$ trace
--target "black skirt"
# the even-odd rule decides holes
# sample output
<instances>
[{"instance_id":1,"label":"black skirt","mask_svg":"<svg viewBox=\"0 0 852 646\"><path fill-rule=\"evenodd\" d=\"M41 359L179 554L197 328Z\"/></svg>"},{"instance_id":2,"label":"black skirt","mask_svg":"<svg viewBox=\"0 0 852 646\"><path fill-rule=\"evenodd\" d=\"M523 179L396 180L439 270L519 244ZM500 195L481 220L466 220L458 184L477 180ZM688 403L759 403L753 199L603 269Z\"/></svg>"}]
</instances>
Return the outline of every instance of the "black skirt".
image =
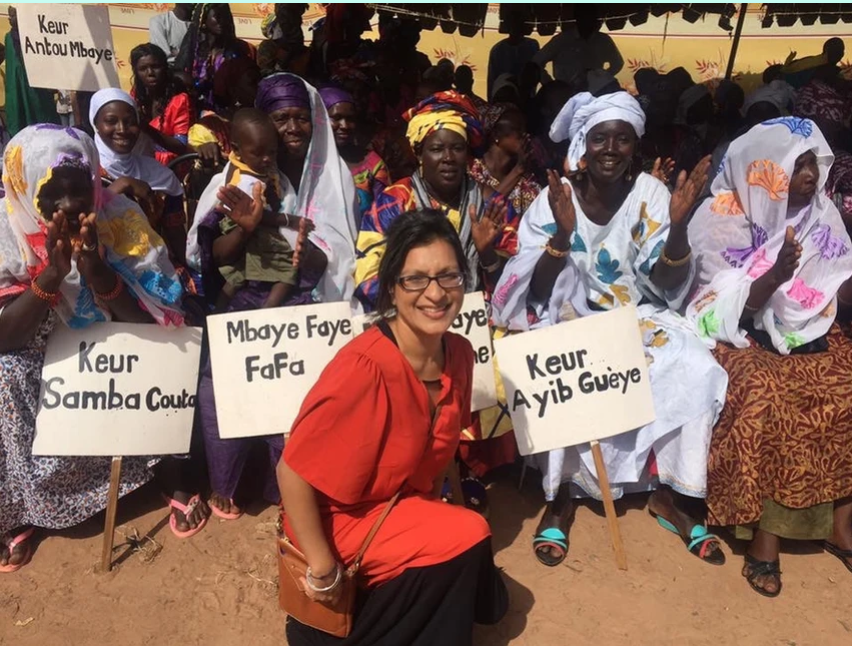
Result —
<instances>
[{"instance_id":1,"label":"black skirt","mask_svg":"<svg viewBox=\"0 0 852 646\"><path fill-rule=\"evenodd\" d=\"M364 594L359 598L352 631L349 637L340 639L304 625L288 616L286 625L286 635L289 646L471 646L474 624L491 625L501 620L508 608L508 594L501 576L494 564L490 537L450 561L432 566L408 569L398 577Z\"/></svg>"}]
</instances>

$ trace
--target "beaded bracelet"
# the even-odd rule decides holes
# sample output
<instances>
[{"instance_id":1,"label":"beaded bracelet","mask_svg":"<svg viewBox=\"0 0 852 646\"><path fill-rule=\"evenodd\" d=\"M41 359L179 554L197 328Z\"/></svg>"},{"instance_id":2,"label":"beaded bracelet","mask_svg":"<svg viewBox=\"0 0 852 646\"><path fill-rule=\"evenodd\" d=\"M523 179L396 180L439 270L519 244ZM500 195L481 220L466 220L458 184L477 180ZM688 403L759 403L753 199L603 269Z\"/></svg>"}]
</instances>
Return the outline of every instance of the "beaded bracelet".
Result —
<instances>
[{"instance_id":1,"label":"beaded bracelet","mask_svg":"<svg viewBox=\"0 0 852 646\"><path fill-rule=\"evenodd\" d=\"M122 280L116 275L116 284L110 292L106 293L102 293L96 292L96 297L100 300L104 302L108 302L116 300L119 296L123 290L124 284Z\"/></svg>"},{"instance_id":2,"label":"beaded bracelet","mask_svg":"<svg viewBox=\"0 0 852 646\"><path fill-rule=\"evenodd\" d=\"M558 259L563 259L569 255L570 250L557 250L551 246L550 242L548 242L545 247L545 251L551 256Z\"/></svg>"},{"instance_id":3,"label":"beaded bracelet","mask_svg":"<svg viewBox=\"0 0 852 646\"><path fill-rule=\"evenodd\" d=\"M34 295L41 300L46 302L52 306L55 305L59 298L60 294L59 292L48 292L39 287L36 281L34 279L31 283L30 288Z\"/></svg>"},{"instance_id":4,"label":"beaded bracelet","mask_svg":"<svg viewBox=\"0 0 852 646\"><path fill-rule=\"evenodd\" d=\"M692 254L691 249L683 258L675 260L669 258L666 254L665 249L663 249L659 257L659 259L666 265L674 268L683 266L687 264L691 258Z\"/></svg>"}]
</instances>

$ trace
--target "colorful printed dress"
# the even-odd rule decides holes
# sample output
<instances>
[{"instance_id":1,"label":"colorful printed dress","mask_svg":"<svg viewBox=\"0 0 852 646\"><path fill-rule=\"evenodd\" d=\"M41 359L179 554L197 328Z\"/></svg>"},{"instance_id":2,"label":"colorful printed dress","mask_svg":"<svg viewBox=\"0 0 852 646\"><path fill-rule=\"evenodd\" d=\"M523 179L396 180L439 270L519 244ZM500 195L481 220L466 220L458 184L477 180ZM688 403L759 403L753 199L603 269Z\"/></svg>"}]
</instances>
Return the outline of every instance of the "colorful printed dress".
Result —
<instances>
[{"instance_id":1,"label":"colorful printed dress","mask_svg":"<svg viewBox=\"0 0 852 646\"><path fill-rule=\"evenodd\" d=\"M468 259L468 270L474 279L473 292L483 287L490 292L489 287L476 278L480 276L478 257L470 233L470 221L467 215L469 206L474 206L479 211L483 205L482 193L478 184L469 177L462 188L463 198L459 209L452 209L440 203L429 194L419 174L412 175L386 188L374 202L372 209L362 220L356 248L355 293L367 312L374 310L378 294L378 269L385 250L385 235L391 224L403 213L421 208L433 208L444 212L459 234ZM510 203L508 211L506 227L502 236L494 245L497 253L506 257L511 256L517 247L517 235L518 217Z\"/></svg>"},{"instance_id":2,"label":"colorful printed dress","mask_svg":"<svg viewBox=\"0 0 852 646\"><path fill-rule=\"evenodd\" d=\"M362 161L355 166L350 166L356 190L360 215L359 220L363 219L369 212L374 202L391 183L387 166L377 152L370 150Z\"/></svg>"},{"instance_id":3,"label":"colorful printed dress","mask_svg":"<svg viewBox=\"0 0 852 646\"><path fill-rule=\"evenodd\" d=\"M657 418L652 424L600 442L614 497L650 489L659 481L690 497L703 498L706 492L706 457L712 430L725 401L727 376L692 329L692 324L674 312L685 300L691 280L674 292L662 292L650 278L669 234L669 192L661 182L644 173L639 175L628 197L607 225L599 226L586 217L574 193L577 221L568 262L557 278L548 302L536 302L530 291L535 268L557 226L549 205L546 187L521 220L518 254L508 262L492 299L494 323L515 332L551 326L577 315L586 316L626 305L638 306ZM601 497L594 464L588 444L537 455L547 501L553 501L563 481L574 484L573 495ZM657 474L652 478L648 464L652 451L655 457Z\"/></svg>"},{"instance_id":4,"label":"colorful printed dress","mask_svg":"<svg viewBox=\"0 0 852 646\"><path fill-rule=\"evenodd\" d=\"M129 291L160 325L182 326L181 302L184 294L163 242L134 203L121 196L111 196L102 189L98 173L99 155L90 137L70 128L44 124L24 129L8 144L4 159L4 183L7 198L0 204L0 312L23 294L46 267L46 226L35 205L37 193L55 167L68 165L90 173L98 218L98 234L105 262L115 271ZM28 524L57 530L77 524L106 508L110 468L110 458L58 458L31 455L39 400L41 371L49 335L57 324L79 329L111 319L108 311L101 308L72 260L72 268L60 287L60 295L25 348L0 353L0 534ZM120 492L121 496L146 483L152 476L147 458L124 458Z\"/></svg>"},{"instance_id":5,"label":"colorful printed dress","mask_svg":"<svg viewBox=\"0 0 852 646\"><path fill-rule=\"evenodd\" d=\"M836 208L823 192L834 156L828 144L812 120L786 117L762 123L731 144L712 189L713 195L700 206L690 224L689 235L701 269L686 313L709 343L716 342L715 356L730 376L728 402L713 436L708 463L708 512L712 524L737 525L737 537L749 540L755 527L786 539L830 539L833 521L833 502L852 495L852 416L849 405L852 394L852 343L836 324L839 288L852 277L852 243ZM752 284L774 266L789 226L803 249L793 277L779 288L758 311L747 310ZM797 159L805 152L815 153L819 176L816 193L806 208L789 208L788 197Z\"/></svg>"}]
</instances>

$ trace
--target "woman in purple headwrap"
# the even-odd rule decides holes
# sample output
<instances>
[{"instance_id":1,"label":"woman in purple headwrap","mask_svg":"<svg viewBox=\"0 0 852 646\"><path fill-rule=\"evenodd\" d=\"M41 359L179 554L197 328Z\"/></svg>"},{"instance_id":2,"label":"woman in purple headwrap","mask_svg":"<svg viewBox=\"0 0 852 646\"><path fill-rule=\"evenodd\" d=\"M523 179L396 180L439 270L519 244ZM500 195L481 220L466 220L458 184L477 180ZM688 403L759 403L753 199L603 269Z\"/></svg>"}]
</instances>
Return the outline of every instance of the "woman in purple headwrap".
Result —
<instances>
[{"instance_id":1,"label":"woman in purple headwrap","mask_svg":"<svg viewBox=\"0 0 852 646\"><path fill-rule=\"evenodd\" d=\"M335 141L339 153L349 167L356 187L359 211L359 221L370 209L374 201L391 182L387 167L384 161L370 146L359 127L362 122L362 116L358 111L354 98L348 91L332 85L318 90L328 112Z\"/></svg>"},{"instance_id":2,"label":"woman in purple headwrap","mask_svg":"<svg viewBox=\"0 0 852 646\"><path fill-rule=\"evenodd\" d=\"M299 256L298 283L282 306L321 302L350 301L353 293L354 251L357 230L355 188L348 168L337 152L329 118L318 92L295 75L281 73L264 78L257 88L256 107L270 115L279 135L278 160L281 207L276 216L282 234ZM205 297L214 304L222 285L220 266L229 264L242 253L254 229L246 224L263 206L234 186L225 187L231 162L222 173L213 178L199 201L194 223L188 235L187 264L202 275ZM205 443L212 491L210 505L214 514L227 519L239 518L243 501L235 502L244 467L253 443L261 441L268 445L269 465L265 480L264 496L268 501L278 503L279 494L274 472L283 447L282 434L260 438L221 439L215 404L212 369L208 361L202 369L198 397L201 425ZM246 311L260 308L268 296L268 285L250 281L235 294L227 311ZM238 224L230 233L222 234L219 224L226 214Z\"/></svg>"}]
</instances>

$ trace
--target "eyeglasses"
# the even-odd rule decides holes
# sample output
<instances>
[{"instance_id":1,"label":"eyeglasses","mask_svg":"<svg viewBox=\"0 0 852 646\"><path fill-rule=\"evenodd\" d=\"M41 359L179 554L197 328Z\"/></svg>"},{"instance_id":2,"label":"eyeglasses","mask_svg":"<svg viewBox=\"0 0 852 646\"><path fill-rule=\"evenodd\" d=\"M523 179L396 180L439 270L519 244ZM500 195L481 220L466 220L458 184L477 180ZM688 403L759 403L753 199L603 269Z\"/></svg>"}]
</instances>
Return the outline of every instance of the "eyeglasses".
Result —
<instances>
[{"instance_id":1,"label":"eyeglasses","mask_svg":"<svg viewBox=\"0 0 852 646\"><path fill-rule=\"evenodd\" d=\"M397 281L404 291L411 292L424 292L434 280L441 288L447 290L459 288L465 283L465 275L460 272L450 272L433 276L420 275L410 276L401 276Z\"/></svg>"}]
</instances>

